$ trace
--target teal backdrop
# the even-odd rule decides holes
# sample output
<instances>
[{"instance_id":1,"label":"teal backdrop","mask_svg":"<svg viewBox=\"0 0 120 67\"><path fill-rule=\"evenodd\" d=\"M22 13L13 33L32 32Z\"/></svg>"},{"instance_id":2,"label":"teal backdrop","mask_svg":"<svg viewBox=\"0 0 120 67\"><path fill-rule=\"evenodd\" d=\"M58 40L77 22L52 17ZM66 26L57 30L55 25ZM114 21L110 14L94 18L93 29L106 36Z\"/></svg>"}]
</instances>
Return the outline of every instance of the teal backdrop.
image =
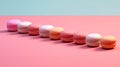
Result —
<instances>
[{"instance_id":1,"label":"teal backdrop","mask_svg":"<svg viewBox=\"0 0 120 67\"><path fill-rule=\"evenodd\" d=\"M64 16L69 15L71 16L76 15L80 16L78 15L120 15L120 0L0 0L0 15L33 15L37 16L41 15L46 16L53 15L51 16L56 15Z\"/></svg>"}]
</instances>

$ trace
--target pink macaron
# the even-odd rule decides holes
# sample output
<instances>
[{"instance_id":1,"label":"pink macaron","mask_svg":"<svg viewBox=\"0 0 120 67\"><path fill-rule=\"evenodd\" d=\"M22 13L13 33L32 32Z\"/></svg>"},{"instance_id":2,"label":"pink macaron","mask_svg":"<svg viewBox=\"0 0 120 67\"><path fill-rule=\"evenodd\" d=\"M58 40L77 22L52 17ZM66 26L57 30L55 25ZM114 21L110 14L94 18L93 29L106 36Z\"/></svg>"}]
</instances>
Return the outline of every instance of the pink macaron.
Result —
<instances>
[{"instance_id":1,"label":"pink macaron","mask_svg":"<svg viewBox=\"0 0 120 67\"><path fill-rule=\"evenodd\" d=\"M73 40L75 44L79 44L82 45L86 44L86 34L76 33L75 33L73 37Z\"/></svg>"},{"instance_id":2,"label":"pink macaron","mask_svg":"<svg viewBox=\"0 0 120 67\"><path fill-rule=\"evenodd\" d=\"M68 31L64 30L66 31L62 31L60 35L60 39L64 42L72 42L73 41L73 37L74 33L73 31Z\"/></svg>"},{"instance_id":3,"label":"pink macaron","mask_svg":"<svg viewBox=\"0 0 120 67\"><path fill-rule=\"evenodd\" d=\"M13 32L17 31L17 24L21 22L21 20L17 19L12 19L8 21L7 22L7 27L8 31L12 31Z\"/></svg>"},{"instance_id":4,"label":"pink macaron","mask_svg":"<svg viewBox=\"0 0 120 67\"><path fill-rule=\"evenodd\" d=\"M34 35L32 36L36 35L39 35L39 29L40 25L38 24L32 24L28 26L28 34L30 35Z\"/></svg>"}]
</instances>

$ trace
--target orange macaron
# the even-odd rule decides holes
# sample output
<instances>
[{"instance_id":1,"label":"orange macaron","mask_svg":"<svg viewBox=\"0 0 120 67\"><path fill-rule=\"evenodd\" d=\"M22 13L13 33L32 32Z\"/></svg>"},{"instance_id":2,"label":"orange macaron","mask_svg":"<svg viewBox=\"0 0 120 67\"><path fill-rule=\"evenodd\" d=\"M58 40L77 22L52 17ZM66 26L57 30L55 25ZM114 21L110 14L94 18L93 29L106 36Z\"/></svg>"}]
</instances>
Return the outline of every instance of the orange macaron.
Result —
<instances>
[{"instance_id":1,"label":"orange macaron","mask_svg":"<svg viewBox=\"0 0 120 67\"><path fill-rule=\"evenodd\" d=\"M101 47L104 49L113 49L116 45L116 38L113 36L103 36L101 39L100 44L101 42Z\"/></svg>"},{"instance_id":2,"label":"orange macaron","mask_svg":"<svg viewBox=\"0 0 120 67\"><path fill-rule=\"evenodd\" d=\"M60 33L65 29L61 27L56 27L52 29L49 31L49 37L54 40L59 40L60 38Z\"/></svg>"}]
</instances>

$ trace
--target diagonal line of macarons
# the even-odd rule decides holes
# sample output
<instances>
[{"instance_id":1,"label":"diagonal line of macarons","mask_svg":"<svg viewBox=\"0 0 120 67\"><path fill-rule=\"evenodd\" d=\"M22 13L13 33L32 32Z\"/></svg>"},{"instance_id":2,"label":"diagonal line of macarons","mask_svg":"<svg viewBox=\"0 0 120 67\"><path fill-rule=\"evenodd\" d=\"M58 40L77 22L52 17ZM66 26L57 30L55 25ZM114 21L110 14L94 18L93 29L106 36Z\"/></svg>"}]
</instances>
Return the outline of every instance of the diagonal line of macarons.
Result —
<instances>
[{"instance_id":1,"label":"diagonal line of macarons","mask_svg":"<svg viewBox=\"0 0 120 67\"><path fill-rule=\"evenodd\" d=\"M7 23L7 27L8 31L12 32L16 32L16 31L20 33L27 34L35 36L35 35L39 35L41 37L46 38L50 38L52 40L61 40L63 42L68 42L66 43L73 42L76 44L83 45L87 45L89 47L99 47L99 46L104 49L113 49L116 45L116 38L113 36L102 36L101 34L95 33L85 34L77 33L65 30L63 29L65 28L59 27L55 27L52 25L44 25L32 24L31 22L27 21L22 21L18 19L10 19L12 20L8 20Z\"/></svg>"}]
</instances>

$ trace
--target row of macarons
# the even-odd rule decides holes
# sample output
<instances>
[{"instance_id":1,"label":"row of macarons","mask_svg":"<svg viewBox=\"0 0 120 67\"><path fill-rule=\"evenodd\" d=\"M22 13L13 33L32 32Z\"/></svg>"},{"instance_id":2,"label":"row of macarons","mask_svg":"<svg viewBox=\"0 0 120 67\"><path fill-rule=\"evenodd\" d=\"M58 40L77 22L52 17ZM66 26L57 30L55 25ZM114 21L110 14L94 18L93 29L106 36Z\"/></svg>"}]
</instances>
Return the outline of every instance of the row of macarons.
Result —
<instances>
[{"instance_id":1,"label":"row of macarons","mask_svg":"<svg viewBox=\"0 0 120 67\"><path fill-rule=\"evenodd\" d=\"M53 40L60 40L64 42L74 42L75 44L86 45L90 47L97 47L99 46L104 49L113 49L116 45L116 38L113 36L102 36L101 34L97 33L93 33L85 34L77 33L70 31L65 30L63 27L56 27L52 25L46 25L32 24L31 22L27 21L22 21L18 19L10 19L12 20L8 20L7 23L7 27L8 31L16 32L16 31L20 33L25 33L23 34L28 33L30 35L35 35L33 36L38 35L41 37L43 37L48 38L48 37Z\"/></svg>"}]
</instances>

